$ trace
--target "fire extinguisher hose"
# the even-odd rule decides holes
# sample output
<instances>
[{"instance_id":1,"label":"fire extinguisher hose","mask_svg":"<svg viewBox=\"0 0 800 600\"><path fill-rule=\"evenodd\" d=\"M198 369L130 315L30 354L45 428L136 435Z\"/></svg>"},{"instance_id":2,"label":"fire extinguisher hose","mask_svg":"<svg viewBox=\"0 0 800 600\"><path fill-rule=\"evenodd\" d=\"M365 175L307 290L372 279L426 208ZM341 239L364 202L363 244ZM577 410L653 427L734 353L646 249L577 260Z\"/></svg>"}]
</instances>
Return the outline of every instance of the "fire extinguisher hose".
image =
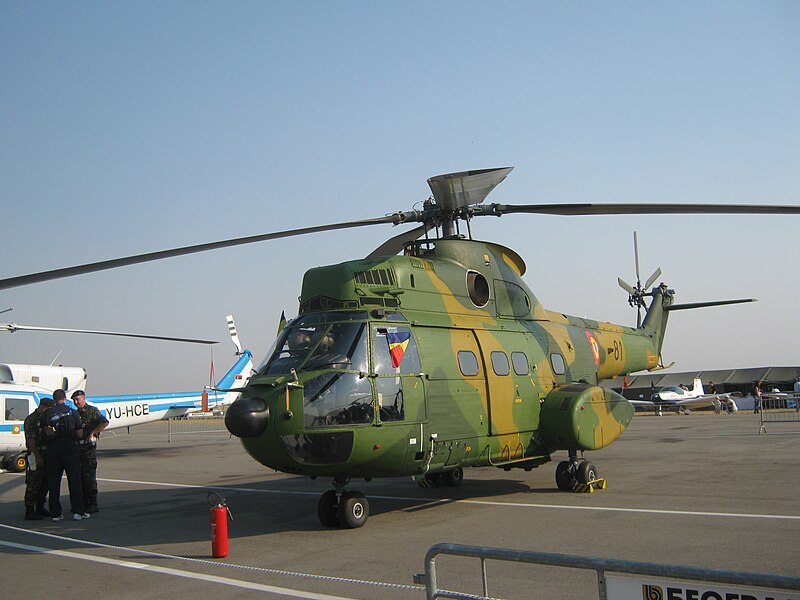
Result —
<instances>
[{"instance_id":1,"label":"fire extinguisher hose","mask_svg":"<svg viewBox=\"0 0 800 600\"><path fill-rule=\"evenodd\" d=\"M232 522L233 516L231 511L227 504L226 499L222 497L217 493L213 491L208 493L207 497L209 504L213 507L225 507L228 517ZM216 501L213 500L213 497L216 497Z\"/></svg>"}]
</instances>

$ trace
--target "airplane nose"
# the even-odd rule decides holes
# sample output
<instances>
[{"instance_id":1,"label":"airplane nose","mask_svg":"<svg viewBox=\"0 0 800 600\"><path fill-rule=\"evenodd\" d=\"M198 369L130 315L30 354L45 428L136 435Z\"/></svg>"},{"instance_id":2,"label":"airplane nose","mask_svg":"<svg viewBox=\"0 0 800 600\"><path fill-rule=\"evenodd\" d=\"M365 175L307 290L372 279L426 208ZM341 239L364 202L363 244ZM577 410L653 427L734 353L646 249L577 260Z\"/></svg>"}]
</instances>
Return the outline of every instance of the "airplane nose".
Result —
<instances>
[{"instance_id":1,"label":"airplane nose","mask_svg":"<svg viewBox=\"0 0 800 600\"><path fill-rule=\"evenodd\" d=\"M240 398L231 404L226 412L225 421L225 425L229 432L236 437L243 438L256 437L260 435L266 430L269 420L269 410L264 400L260 398Z\"/></svg>"}]
</instances>

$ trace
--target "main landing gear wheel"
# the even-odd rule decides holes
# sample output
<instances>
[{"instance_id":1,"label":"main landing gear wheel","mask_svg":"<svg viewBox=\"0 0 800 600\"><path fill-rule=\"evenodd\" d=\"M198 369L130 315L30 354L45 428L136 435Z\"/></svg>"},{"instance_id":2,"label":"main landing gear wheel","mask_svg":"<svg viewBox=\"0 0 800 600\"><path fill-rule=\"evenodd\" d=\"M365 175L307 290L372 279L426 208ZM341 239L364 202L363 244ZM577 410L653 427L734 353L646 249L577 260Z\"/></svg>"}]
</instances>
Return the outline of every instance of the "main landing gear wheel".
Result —
<instances>
[{"instance_id":1,"label":"main landing gear wheel","mask_svg":"<svg viewBox=\"0 0 800 600\"><path fill-rule=\"evenodd\" d=\"M442 474L445 487L457 487L461 485L463 481L463 468L457 468L450 471L448 471Z\"/></svg>"},{"instance_id":2,"label":"main landing gear wheel","mask_svg":"<svg viewBox=\"0 0 800 600\"><path fill-rule=\"evenodd\" d=\"M338 501L335 490L330 490L321 495L318 505L318 516L321 523L327 527L338 527L340 523L338 511Z\"/></svg>"},{"instance_id":3,"label":"main landing gear wheel","mask_svg":"<svg viewBox=\"0 0 800 600\"><path fill-rule=\"evenodd\" d=\"M576 486L578 482L576 477L574 464L569 461L562 461L556 466L555 478L558 489L562 491L572 491Z\"/></svg>"},{"instance_id":4,"label":"main landing gear wheel","mask_svg":"<svg viewBox=\"0 0 800 600\"><path fill-rule=\"evenodd\" d=\"M457 487L461 485L463 481L463 469L459 467L445 472L424 475L426 476L418 482L420 486L428 488L433 487Z\"/></svg>"},{"instance_id":5,"label":"main landing gear wheel","mask_svg":"<svg viewBox=\"0 0 800 600\"><path fill-rule=\"evenodd\" d=\"M357 528L363 526L366 522L369 515L369 504L366 498L362 493L355 491L342 493L338 508L338 519L343 526L347 528Z\"/></svg>"},{"instance_id":6,"label":"main landing gear wheel","mask_svg":"<svg viewBox=\"0 0 800 600\"><path fill-rule=\"evenodd\" d=\"M584 484L594 481L598 479L598 473L594 465L587 460L581 460L577 466L576 472L577 482Z\"/></svg>"}]
</instances>

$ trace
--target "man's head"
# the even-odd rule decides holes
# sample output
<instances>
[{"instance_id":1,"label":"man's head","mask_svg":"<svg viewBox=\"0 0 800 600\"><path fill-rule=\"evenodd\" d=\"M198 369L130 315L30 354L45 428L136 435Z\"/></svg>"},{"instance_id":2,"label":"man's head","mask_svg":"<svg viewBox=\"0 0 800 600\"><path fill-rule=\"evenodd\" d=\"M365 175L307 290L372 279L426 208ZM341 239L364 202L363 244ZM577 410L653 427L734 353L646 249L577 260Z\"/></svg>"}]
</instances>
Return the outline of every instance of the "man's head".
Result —
<instances>
[{"instance_id":1,"label":"man's head","mask_svg":"<svg viewBox=\"0 0 800 600\"><path fill-rule=\"evenodd\" d=\"M86 405L86 401L85 392L82 390L77 390L72 394L71 398L75 404L78 408L82 408Z\"/></svg>"},{"instance_id":2,"label":"man's head","mask_svg":"<svg viewBox=\"0 0 800 600\"><path fill-rule=\"evenodd\" d=\"M42 411L42 412L51 407L56 403L53 399L54 398L47 397L40 399L39 410Z\"/></svg>"},{"instance_id":3,"label":"man's head","mask_svg":"<svg viewBox=\"0 0 800 600\"><path fill-rule=\"evenodd\" d=\"M62 404L66 402L66 392L62 389L56 389L53 393L53 400L57 403Z\"/></svg>"}]
</instances>

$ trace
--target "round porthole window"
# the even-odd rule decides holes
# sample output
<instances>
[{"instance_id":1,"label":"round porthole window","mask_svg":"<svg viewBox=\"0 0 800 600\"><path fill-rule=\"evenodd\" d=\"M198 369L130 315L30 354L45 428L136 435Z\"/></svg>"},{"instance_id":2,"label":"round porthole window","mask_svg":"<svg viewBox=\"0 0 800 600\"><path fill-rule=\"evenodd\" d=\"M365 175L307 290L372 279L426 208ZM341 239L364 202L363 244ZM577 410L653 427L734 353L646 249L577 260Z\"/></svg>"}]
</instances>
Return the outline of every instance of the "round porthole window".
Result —
<instances>
[{"instance_id":1,"label":"round porthole window","mask_svg":"<svg viewBox=\"0 0 800 600\"><path fill-rule=\"evenodd\" d=\"M482 274L476 271L467 271L467 288L470 299L476 307L483 307L488 303L490 295L488 282Z\"/></svg>"}]
</instances>

